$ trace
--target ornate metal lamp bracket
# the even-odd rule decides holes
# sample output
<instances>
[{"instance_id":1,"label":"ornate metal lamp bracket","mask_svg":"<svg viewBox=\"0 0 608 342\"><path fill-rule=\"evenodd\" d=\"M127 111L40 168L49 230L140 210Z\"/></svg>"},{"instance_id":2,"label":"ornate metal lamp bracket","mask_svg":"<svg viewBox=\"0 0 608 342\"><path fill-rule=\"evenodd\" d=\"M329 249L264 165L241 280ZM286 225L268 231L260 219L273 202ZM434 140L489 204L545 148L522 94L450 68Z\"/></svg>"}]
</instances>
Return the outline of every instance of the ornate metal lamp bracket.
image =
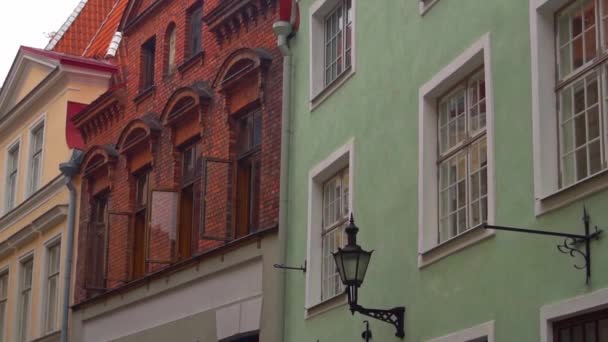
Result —
<instances>
[{"instance_id":1,"label":"ornate metal lamp bracket","mask_svg":"<svg viewBox=\"0 0 608 342\"><path fill-rule=\"evenodd\" d=\"M561 253L568 254L572 257L581 256L583 259L583 264L581 265L576 264L573 266L577 269L586 271L586 284L589 285L591 274L591 240L598 240L603 231L596 226L591 232L590 217L585 207L582 220L584 224L584 235L573 234L540 230L536 230L508 227L484 224L483 228L524 233L564 237L564 242L556 246Z\"/></svg>"},{"instance_id":2,"label":"ornate metal lamp bracket","mask_svg":"<svg viewBox=\"0 0 608 342\"><path fill-rule=\"evenodd\" d=\"M395 336L402 338L405 336L404 331L404 327L405 307L397 307L390 309L386 310L376 309L371 309L365 308L360 305L356 304L352 304L350 309L352 313L357 312L363 315L394 325L396 329L396 333Z\"/></svg>"}]
</instances>

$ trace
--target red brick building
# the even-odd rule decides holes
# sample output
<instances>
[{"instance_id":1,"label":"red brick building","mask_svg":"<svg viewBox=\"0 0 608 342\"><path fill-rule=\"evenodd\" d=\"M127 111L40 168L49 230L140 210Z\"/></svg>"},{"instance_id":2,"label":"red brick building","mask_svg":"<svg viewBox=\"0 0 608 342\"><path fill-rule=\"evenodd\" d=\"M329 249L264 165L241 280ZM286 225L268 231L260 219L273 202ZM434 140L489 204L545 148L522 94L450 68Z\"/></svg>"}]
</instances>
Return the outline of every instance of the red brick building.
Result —
<instances>
[{"instance_id":1,"label":"red brick building","mask_svg":"<svg viewBox=\"0 0 608 342\"><path fill-rule=\"evenodd\" d=\"M72 337L76 341L164 341L169 339L191 341L212 341L237 338L241 341L278 341L276 309L278 276L271 266L277 259L281 129L282 58L271 25L279 19L279 0L222 0L194 1L141 0L128 2L121 25L122 39L117 55L121 70L113 87L72 119L83 139L85 152L80 174L81 186Z\"/></svg>"}]
</instances>

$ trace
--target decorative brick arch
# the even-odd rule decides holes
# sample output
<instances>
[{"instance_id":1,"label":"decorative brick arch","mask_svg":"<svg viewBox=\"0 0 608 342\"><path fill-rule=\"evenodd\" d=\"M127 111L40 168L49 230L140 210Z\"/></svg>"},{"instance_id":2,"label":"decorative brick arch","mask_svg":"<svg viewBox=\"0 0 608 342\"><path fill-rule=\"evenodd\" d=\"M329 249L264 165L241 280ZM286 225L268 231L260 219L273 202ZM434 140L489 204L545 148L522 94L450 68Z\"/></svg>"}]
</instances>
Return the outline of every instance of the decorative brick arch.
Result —
<instances>
[{"instance_id":1,"label":"decorative brick arch","mask_svg":"<svg viewBox=\"0 0 608 342\"><path fill-rule=\"evenodd\" d=\"M110 189L113 172L119 156L118 152L114 147L107 145L95 145L86 152L81 165L81 172L83 176L88 182L88 193L91 195L95 194L109 187Z\"/></svg>"},{"instance_id":2,"label":"decorative brick arch","mask_svg":"<svg viewBox=\"0 0 608 342\"><path fill-rule=\"evenodd\" d=\"M117 149L120 154L127 156L128 166L131 171L134 171L145 165L153 163L153 149L156 139L161 133L162 127L153 114L148 114L144 116L133 120L128 123L120 134L117 144Z\"/></svg>"},{"instance_id":3,"label":"decorative brick arch","mask_svg":"<svg viewBox=\"0 0 608 342\"><path fill-rule=\"evenodd\" d=\"M259 48L242 48L235 51L226 58L217 73L213 83L213 88L222 88L229 87L233 82L246 76L253 72L258 74L262 71L265 70L272 60L271 54L266 50Z\"/></svg>"},{"instance_id":4,"label":"decorative brick arch","mask_svg":"<svg viewBox=\"0 0 608 342\"><path fill-rule=\"evenodd\" d=\"M225 111L229 114L239 113L248 108L259 107L263 107L264 89L266 72L272 60L272 56L266 50L258 49L243 48L235 51L227 57L217 73L213 83L213 87L223 94L223 106Z\"/></svg>"}]
</instances>

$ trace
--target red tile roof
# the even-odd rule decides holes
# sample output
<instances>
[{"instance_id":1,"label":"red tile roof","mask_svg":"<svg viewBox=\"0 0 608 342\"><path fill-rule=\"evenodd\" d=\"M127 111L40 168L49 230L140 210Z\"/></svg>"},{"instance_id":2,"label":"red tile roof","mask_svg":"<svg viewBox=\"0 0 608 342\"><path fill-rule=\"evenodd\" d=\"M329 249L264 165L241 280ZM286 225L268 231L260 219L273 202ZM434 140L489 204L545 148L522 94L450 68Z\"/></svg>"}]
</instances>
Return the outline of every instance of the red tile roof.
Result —
<instances>
[{"instance_id":1,"label":"red tile roof","mask_svg":"<svg viewBox=\"0 0 608 342\"><path fill-rule=\"evenodd\" d=\"M103 58L112 38L118 27L125 9L128 0L82 0L74 12L67 21L58 34L60 35L57 41L52 40L47 48L57 52L81 56Z\"/></svg>"},{"instance_id":2,"label":"red tile roof","mask_svg":"<svg viewBox=\"0 0 608 342\"><path fill-rule=\"evenodd\" d=\"M107 51L110 43L116 31L117 31L126 8L129 1L127 0L118 0L115 5L106 18L97 32L88 45L83 54L83 56L93 58L101 58L105 57Z\"/></svg>"}]
</instances>

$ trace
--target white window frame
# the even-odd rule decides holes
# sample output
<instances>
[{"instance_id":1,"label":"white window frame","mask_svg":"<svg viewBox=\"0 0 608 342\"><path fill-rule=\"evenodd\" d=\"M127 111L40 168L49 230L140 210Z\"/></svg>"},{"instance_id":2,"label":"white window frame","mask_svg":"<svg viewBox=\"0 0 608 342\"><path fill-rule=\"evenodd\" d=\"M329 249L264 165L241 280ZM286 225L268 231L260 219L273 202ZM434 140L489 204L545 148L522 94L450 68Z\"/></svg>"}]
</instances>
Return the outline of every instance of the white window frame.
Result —
<instances>
[{"instance_id":1,"label":"white window frame","mask_svg":"<svg viewBox=\"0 0 608 342\"><path fill-rule=\"evenodd\" d=\"M309 171L308 204L307 250L307 262L305 303L306 317L310 317L316 313L330 309L327 307L319 309L322 304L331 302L335 306L347 303L341 295L323 300L321 299L322 277L322 240L323 186L326 181L331 178L339 171L349 166L349 209L353 211L355 161L354 156L354 139L351 138L347 143L333 152L324 160L319 163Z\"/></svg>"},{"instance_id":2,"label":"white window frame","mask_svg":"<svg viewBox=\"0 0 608 342\"><path fill-rule=\"evenodd\" d=\"M530 24L532 99L534 175L535 212L537 216L565 206L575 201L602 190L608 188L608 169L601 171L596 175L563 188L559 188L559 153L557 98L556 90L555 37L554 16L557 11L569 2L569 0L529 0Z\"/></svg>"},{"instance_id":3,"label":"white window frame","mask_svg":"<svg viewBox=\"0 0 608 342\"><path fill-rule=\"evenodd\" d=\"M437 100L456 84L483 65L486 89L486 128L487 150L487 205L487 224L493 224L495 215L494 118L494 105L490 34L486 33L419 89L419 134L418 227L419 238L418 245L418 267L422 268L495 234L493 230L487 230L480 227L469 229L465 232L440 244L438 242L439 227L438 216L438 167L437 163L438 139Z\"/></svg>"},{"instance_id":4,"label":"white window frame","mask_svg":"<svg viewBox=\"0 0 608 342\"><path fill-rule=\"evenodd\" d=\"M25 198L27 198L37 191L42 184L42 178L44 166L44 153L46 142L47 129L46 120L46 113L40 116L34 123L29 126L28 132L28 156L26 172ZM32 180L34 170L32 169L32 165L34 154L34 132L38 129L42 129L42 148L40 154L39 169L37 170L38 174L38 184L32 184Z\"/></svg>"},{"instance_id":5,"label":"white window frame","mask_svg":"<svg viewBox=\"0 0 608 342\"><path fill-rule=\"evenodd\" d=\"M426 1L426 2L422 0L418 0L419 2L419 11L421 16L425 15L431 8L432 6L436 4L439 0L430 0Z\"/></svg>"},{"instance_id":6,"label":"white window frame","mask_svg":"<svg viewBox=\"0 0 608 342\"><path fill-rule=\"evenodd\" d=\"M32 319L33 288L35 275L35 267L34 252L30 252L19 258L18 284L16 296L17 300L17 304L15 309L16 313L14 337L16 341L20 342L23 341L28 341L30 334ZM23 307L22 296L23 290L23 280L24 264L30 261L32 264L32 277L29 292L30 290L30 295L28 311L29 316L27 319L26 336L21 336L20 332L22 323L21 318Z\"/></svg>"},{"instance_id":7,"label":"white window frame","mask_svg":"<svg viewBox=\"0 0 608 342\"><path fill-rule=\"evenodd\" d=\"M472 342L482 338L486 337L488 342L495 342L495 326L494 321L490 321L464 330L440 337L432 339L426 342Z\"/></svg>"},{"instance_id":8,"label":"white window frame","mask_svg":"<svg viewBox=\"0 0 608 342\"><path fill-rule=\"evenodd\" d=\"M541 342L554 342L553 329L553 323L565 319L575 316L581 315L598 310L608 308L608 288L604 288L590 293L560 301L556 303L546 305L540 308L540 328Z\"/></svg>"},{"instance_id":9,"label":"white window frame","mask_svg":"<svg viewBox=\"0 0 608 342\"><path fill-rule=\"evenodd\" d=\"M20 164L21 162L22 146L21 139L22 138L18 137L9 144L5 151L5 161L4 159L5 171L4 184L8 184L9 171L8 168L8 163L10 151L14 149L14 148L18 148L17 159L17 167L16 180L14 192L14 202L9 207L9 200L8 189L7 187L3 193L4 202L2 207L5 214L9 212L16 207L19 202L18 196L19 190L19 182L21 170Z\"/></svg>"},{"instance_id":10,"label":"white window frame","mask_svg":"<svg viewBox=\"0 0 608 342\"><path fill-rule=\"evenodd\" d=\"M343 0L316 0L311 6L309 12L309 35L310 65L309 69L310 97L310 111L314 110L317 106L325 100L355 74L356 68L356 24L357 13L356 6L357 0L352 0L352 13L351 64L349 68L345 70L332 82L326 86L325 83L325 32L326 18Z\"/></svg>"},{"instance_id":11,"label":"white window frame","mask_svg":"<svg viewBox=\"0 0 608 342\"><path fill-rule=\"evenodd\" d=\"M62 281L61 277L62 273L62 265L63 247L61 234L50 239L44 244L45 248L44 259L44 273L43 290L42 294L43 298L42 302L43 304L40 317L40 328L43 336L58 330L59 319L62 295L61 291L62 285ZM59 263L57 273L53 276L57 276L56 291L56 300L55 325L52 330L47 330L48 309L49 301L49 279L51 275L49 273L50 249L55 246L59 246Z\"/></svg>"},{"instance_id":12,"label":"white window frame","mask_svg":"<svg viewBox=\"0 0 608 342\"><path fill-rule=\"evenodd\" d=\"M6 334L7 328L7 314L9 309L8 306L9 289L10 279L10 271L7 265L6 267L0 268L0 278L6 275L7 279L6 288L7 297L5 298L0 297L0 303L4 303L4 312L3 314L4 320L0 322L0 342L8 341Z\"/></svg>"}]
</instances>

